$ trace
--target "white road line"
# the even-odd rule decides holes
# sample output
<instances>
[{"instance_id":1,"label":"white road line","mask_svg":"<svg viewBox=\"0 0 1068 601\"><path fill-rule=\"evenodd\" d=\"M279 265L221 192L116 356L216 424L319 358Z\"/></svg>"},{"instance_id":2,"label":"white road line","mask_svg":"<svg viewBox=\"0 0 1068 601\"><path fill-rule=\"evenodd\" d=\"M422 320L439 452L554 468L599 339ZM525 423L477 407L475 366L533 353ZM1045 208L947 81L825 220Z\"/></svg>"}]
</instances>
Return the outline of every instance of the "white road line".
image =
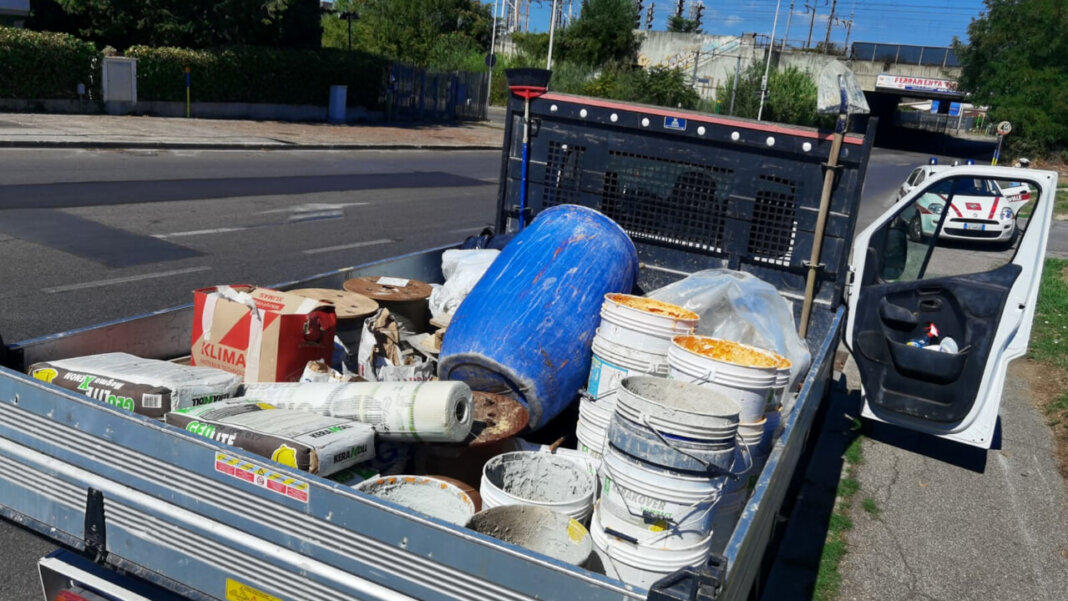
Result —
<instances>
[{"instance_id":1,"label":"white road line","mask_svg":"<svg viewBox=\"0 0 1068 601\"><path fill-rule=\"evenodd\" d=\"M489 227L493 227L489 224L483 223L484 224L478 224L449 230L445 233L470 233L474 234L480 232L482 228Z\"/></svg>"},{"instance_id":2,"label":"white road line","mask_svg":"<svg viewBox=\"0 0 1068 601\"><path fill-rule=\"evenodd\" d=\"M202 266L182 269L115 278L94 281L46 288L41 291L49 294L106 286L133 282L151 279L167 277L211 270L211 266Z\"/></svg>"},{"instance_id":3,"label":"white road line","mask_svg":"<svg viewBox=\"0 0 1068 601\"><path fill-rule=\"evenodd\" d=\"M159 239L204 235L235 232L250 229L247 227L221 227L223 228L218 228L169 233L165 234L158 234L152 236Z\"/></svg>"},{"instance_id":4,"label":"white road line","mask_svg":"<svg viewBox=\"0 0 1068 601\"><path fill-rule=\"evenodd\" d=\"M371 204L370 202L344 202L342 203L307 203L299 205L274 209L259 212L256 214L268 214L310 211L333 210L351 207L365 206Z\"/></svg>"},{"instance_id":5,"label":"white road line","mask_svg":"<svg viewBox=\"0 0 1068 601\"><path fill-rule=\"evenodd\" d=\"M363 247L391 243L395 241L392 239L379 239L375 240L354 243L306 250L302 251L305 254L316 254Z\"/></svg>"}]
</instances>

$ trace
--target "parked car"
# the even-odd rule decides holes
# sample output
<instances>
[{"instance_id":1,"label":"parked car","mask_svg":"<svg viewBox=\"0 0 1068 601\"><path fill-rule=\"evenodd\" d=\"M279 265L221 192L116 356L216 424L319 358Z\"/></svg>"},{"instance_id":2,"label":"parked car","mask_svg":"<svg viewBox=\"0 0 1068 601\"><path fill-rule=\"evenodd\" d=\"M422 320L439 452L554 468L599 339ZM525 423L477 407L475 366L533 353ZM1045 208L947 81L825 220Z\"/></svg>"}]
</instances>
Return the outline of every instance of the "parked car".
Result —
<instances>
[{"instance_id":1,"label":"parked car","mask_svg":"<svg viewBox=\"0 0 1068 601\"><path fill-rule=\"evenodd\" d=\"M1004 243L1011 243L1017 235L1017 218L1022 207L1030 201L1030 190L1028 186L1014 182L1000 182L993 179L968 178L952 180L945 180L923 190L917 202L900 216L908 225L908 235L911 240L919 242L935 235L936 229L940 227L938 237L942 239L955 239ZM954 166L927 165L916 168L900 189L899 201L921 186L931 175L956 168ZM948 212L943 221L943 213Z\"/></svg>"}]
</instances>

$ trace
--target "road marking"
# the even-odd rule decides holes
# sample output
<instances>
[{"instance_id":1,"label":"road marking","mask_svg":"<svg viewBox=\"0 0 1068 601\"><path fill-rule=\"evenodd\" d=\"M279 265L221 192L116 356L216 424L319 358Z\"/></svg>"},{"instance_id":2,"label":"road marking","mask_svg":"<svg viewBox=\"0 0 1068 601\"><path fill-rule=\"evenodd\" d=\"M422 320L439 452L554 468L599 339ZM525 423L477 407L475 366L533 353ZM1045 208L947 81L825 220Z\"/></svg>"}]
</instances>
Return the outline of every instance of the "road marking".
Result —
<instances>
[{"instance_id":1,"label":"road marking","mask_svg":"<svg viewBox=\"0 0 1068 601\"><path fill-rule=\"evenodd\" d=\"M375 240L340 245L313 249L304 250L302 254L316 254L356 248L391 243L395 241L392 239L379 239Z\"/></svg>"},{"instance_id":2,"label":"road marking","mask_svg":"<svg viewBox=\"0 0 1068 601\"><path fill-rule=\"evenodd\" d=\"M372 203L367 202L346 202L342 203L310 203L294 206L268 210L259 212L258 214L272 214L276 213L305 212L336 210L352 207L365 206Z\"/></svg>"},{"instance_id":3,"label":"road marking","mask_svg":"<svg viewBox=\"0 0 1068 601\"><path fill-rule=\"evenodd\" d=\"M218 228L169 233L165 234L158 234L152 236L161 239L182 237L226 233L242 231L250 228L247 227L221 227L223 228Z\"/></svg>"},{"instance_id":4,"label":"road marking","mask_svg":"<svg viewBox=\"0 0 1068 601\"><path fill-rule=\"evenodd\" d=\"M187 274L211 270L211 266L201 266L182 269L107 279L81 283L45 288L41 291L50 294L127 283L139 281Z\"/></svg>"}]
</instances>

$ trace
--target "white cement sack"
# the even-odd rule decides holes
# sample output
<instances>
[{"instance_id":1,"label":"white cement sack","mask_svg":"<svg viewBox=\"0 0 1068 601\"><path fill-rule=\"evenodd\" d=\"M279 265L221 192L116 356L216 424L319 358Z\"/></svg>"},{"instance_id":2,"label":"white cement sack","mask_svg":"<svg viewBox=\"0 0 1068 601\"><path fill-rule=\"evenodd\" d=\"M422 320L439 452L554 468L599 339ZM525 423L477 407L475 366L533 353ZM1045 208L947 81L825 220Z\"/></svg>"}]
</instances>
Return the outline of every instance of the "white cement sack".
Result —
<instances>
[{"instance_id":1,"label":"white cement sack","mask_svg":"<svg viewBox=\"0 0 1068 601\"><path fill-rule=\"evenodd\" d=\"M167 412L206 404L233 396L241 383L240 377L218 369L185 365L159 360L145 359L126 353L107 353L32 364L27 371L33 377L130 411L151 417L162 418Z\"/></svg>"},{"instance_id":2,"label":"white cement sack","mask_svg":"<svg viewBox=\"0 0 1068 601\"><path fill-rule=\"evenodd\" d=\"M168 413L165 422L188 431L271 459L279 463L324 476L372 459L375 454L374 429L368 424L301 411L278 408L270 404L244 398L235 398L204 406Z\"/></svg>"}]
</instances>

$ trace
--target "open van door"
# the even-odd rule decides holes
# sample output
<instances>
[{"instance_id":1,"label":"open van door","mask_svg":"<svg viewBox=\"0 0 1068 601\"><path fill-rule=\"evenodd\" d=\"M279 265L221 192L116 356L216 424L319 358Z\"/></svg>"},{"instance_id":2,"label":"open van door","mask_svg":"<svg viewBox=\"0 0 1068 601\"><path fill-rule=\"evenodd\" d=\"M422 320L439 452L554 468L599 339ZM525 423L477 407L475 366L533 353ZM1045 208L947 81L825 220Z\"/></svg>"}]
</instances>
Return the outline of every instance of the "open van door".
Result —
<instances>
[{"instance_id":1,"label":"open van door","mask_svg":"<svg viewBox=\"0 0 1068 601\"><path fill-rule=\"evenodd\" d=\"M846 341L858 365L862 387L864 417L983 448L991 448L1008 363L1026 352L1036 305L1057 184L1056 172L966 165L934 173L857 236L853 251L854 277L850 287ZM1007 203L1003 199L978 196L986 181L1009 180L1025 183L1031 190L1029 203Z\"/></svg>"}]
</instances>

